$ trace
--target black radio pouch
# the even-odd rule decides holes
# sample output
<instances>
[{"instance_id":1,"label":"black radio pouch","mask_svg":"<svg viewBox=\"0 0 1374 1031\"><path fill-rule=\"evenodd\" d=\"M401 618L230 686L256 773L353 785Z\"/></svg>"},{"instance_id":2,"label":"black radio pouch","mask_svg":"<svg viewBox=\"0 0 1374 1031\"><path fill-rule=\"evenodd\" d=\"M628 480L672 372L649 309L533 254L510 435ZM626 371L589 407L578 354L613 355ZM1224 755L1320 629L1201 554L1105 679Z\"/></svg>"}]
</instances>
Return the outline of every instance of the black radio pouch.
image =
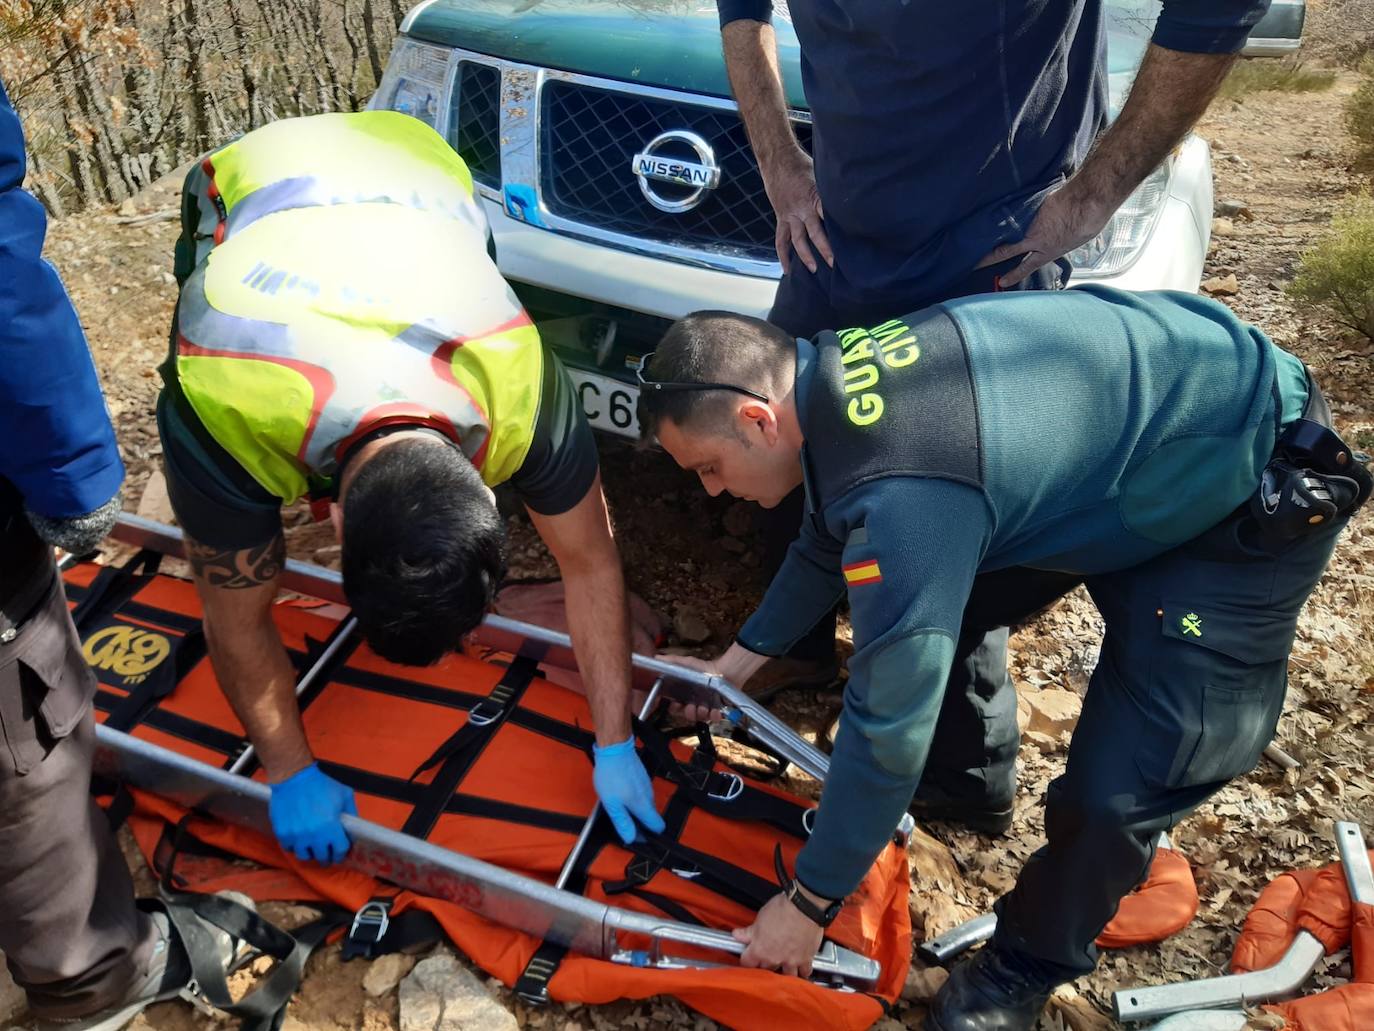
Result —
<instances>
[{"instance_id":1,"label":"black radio pouch","mask_svg":"<svg viewBox=\"0 0 1374 1031\"><path fill-rule=\"evenodd\" d=\"M1259 487L1251 501L1251 512L1265 536L1272 540L1286 541L1324 528L1331 520L1355 513L1374 492L1374 477L1367 466L1371 456L1352 450L1332 429L1314 420L1303 418L1294 421L1280 436L1272 459L1264 469Z\"/></svg>"}]
</instances>

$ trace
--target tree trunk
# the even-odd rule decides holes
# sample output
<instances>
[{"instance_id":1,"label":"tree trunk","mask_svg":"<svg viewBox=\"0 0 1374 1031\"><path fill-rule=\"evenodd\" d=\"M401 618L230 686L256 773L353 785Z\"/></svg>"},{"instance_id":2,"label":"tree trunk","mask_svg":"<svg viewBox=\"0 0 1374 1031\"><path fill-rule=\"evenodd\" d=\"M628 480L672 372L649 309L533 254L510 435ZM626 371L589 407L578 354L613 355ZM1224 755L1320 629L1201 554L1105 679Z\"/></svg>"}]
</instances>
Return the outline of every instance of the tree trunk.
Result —
<instances>
[{"instance_id":1,"label":"tree trunk","mask_svg":"<svg viewBox=\"0 0 1374 1031\"><path fill-rule=\"evenodd\" d=\"M203 54L203 37L199 23L195 0L183 0L181 12L183 36L187 58L187 69L189 136L188 143L192 152L198 154L209 150L210 140L209 117L210 106L202 60Z\"/></svg>"},{"instance_id":2,"label":"tree trunk","mask_svg":"<svg viewBox=\"0 0 1374 1031\"><path fill-rule=\"evenodd\" d=\"M363 0L362 11L362 20L369 64L372 72L372 89L375 90L380 83L384 70L384 66L380 56L376 27L376 17L374 5L374 0Z\"/></svg>"}]
</instances>

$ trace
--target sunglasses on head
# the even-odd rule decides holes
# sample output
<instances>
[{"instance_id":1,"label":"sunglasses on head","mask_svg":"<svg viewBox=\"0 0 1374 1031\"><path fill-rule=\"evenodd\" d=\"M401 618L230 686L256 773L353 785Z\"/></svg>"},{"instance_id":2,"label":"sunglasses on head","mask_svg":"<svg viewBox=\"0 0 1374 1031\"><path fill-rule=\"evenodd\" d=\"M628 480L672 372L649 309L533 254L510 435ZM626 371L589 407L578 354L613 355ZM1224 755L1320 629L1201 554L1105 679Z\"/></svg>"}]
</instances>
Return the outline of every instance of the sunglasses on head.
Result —
<instances>
[{"instance_id":1,"label":"sunglasses on head","mask_svg":"<svg viewBox=\"0 0 1374 1031\"><path fill-rule=\"evenodd\" d=\"M636 378L641 389L662 393L713 390L725 390L741 394L769 404L769 397L754 390L731 384L711 382L660 381L647 379L644 371L656 352L650 352L642 357L636 372Z\"/></svg>"}]
</instances>

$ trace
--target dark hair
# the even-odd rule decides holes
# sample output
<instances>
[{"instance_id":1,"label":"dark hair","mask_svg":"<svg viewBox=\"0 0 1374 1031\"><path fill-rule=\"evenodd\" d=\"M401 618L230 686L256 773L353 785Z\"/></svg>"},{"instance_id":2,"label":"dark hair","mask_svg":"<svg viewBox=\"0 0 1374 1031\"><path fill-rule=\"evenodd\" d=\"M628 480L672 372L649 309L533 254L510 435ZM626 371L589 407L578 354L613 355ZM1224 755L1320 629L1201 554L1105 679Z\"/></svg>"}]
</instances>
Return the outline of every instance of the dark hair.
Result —
<instances>
[{"instance_id":1,"label":"dark hair","mask_svg":"<svg viewBox=\"0 0 1374 1031\"><path fill-rule=\"evenodd\" d=\"M480 623L505 572L504 527L476 469L457 448L422 439L396 441L378 450L359 468L344 497L342 567L345 594L369 645L386 660L411 665L430 665L458 647L461 637Z\"/></svg>"},{"instance_id":2,"label":"dark hair","mask_svg":"<svg viewBox=\"0 0 1374 1031\"><path fill-rule=\"evenodd\" d=\"M705 310L689 314L675 322L660 341L643 373L645 380L678 383L724 383L753 390L773 399L790 388L788 373L795 367L796 338L762 319L725 311ZM642 443L652 443L665 419L684 429L714 424L717 428L734 427L728 415L740 397L731 390L656 390L641 388L638 409Z\"/></svg>"}]
</instances>

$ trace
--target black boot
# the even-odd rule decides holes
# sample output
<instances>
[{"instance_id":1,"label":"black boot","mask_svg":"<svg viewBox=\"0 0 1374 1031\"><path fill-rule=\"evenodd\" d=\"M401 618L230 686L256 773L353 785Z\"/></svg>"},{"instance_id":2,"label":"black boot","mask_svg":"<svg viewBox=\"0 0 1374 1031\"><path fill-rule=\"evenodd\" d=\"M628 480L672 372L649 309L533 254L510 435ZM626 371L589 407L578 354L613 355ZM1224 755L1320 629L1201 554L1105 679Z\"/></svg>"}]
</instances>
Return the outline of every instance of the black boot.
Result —
<instances>
[{"instance_id":1,"label":"black boot","mask_svg":"<svg viewBox=\"0 0 1374 1031\"><path fill-rule=\"evenodd\" d=\"M1039 1016L1058 982L1049 980L1028 958L988 945L968 960L954 967L947 982L939 991L929 1011L924 1025L925 1031L1033 1031Z\"/></svg>"},{"instance_id":2,"label":"black boot","mask_svg":"<svg viewBox=\"0 0 1374 1031\"><path fill-rule=\"evenodd\" d=\"M907 811L919 822L940 821L960 824L974 831L992 836L1002 836L1011 826L1014 808L1010 797L1005 801L984 798L972 799L962 798L948 793L935 784L922 780Z\"/></svg>"}]
</instances>

